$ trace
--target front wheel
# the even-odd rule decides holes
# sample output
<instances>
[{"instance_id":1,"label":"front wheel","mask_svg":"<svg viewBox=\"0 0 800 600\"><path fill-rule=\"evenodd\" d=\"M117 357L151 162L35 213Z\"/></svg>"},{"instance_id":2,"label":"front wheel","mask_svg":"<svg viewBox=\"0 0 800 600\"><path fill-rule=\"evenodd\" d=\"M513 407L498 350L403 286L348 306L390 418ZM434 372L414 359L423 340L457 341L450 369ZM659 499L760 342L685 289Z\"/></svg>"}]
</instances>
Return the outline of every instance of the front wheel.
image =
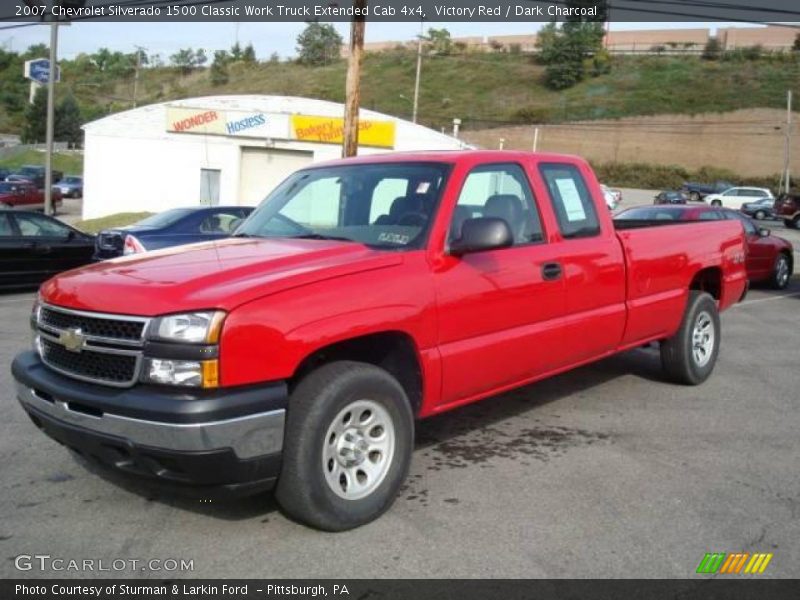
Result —
<instances>
[{"instance_id":1,"label":"front wheel","mask_svg":"<svg viewBox=\"0 0 800 600\"><path fill-rule=\"evenodd\" d=\"M776 259L773 270L773 274L771 283L773 288L780 290L786 288L789 282L791 275L791 268L789 259L787 255L781 252Z\"/></svg>"},{"instance_id":2,"label":"front wheel","mask_svg":"<svg viewBox=\"0 0 800 600\"><path fill-rule=\"evenodd\" d=\"M700 194L696 192L690 192L689 197L690 201L695 202L699 202L701 199Z\"/></svg>"},{"instance_id":3,"label":"front wheel","mask_svg":"<svg viewBox=\"0 0 800 600\"><path fill-rule=\"evenodd\" d=\"M366 363L340 361L321 366L300 381L290 398L285 433L282 470L276 489L276 498L285 512L297 520L322 530L341 531L354 528L374 520L392 505L407 474L413 449L414 421L409 401L401 385L387 371Z\"/></svg>"},{"instance_id":4,"label":"front wheel","mask_svg":"<svg viewBox=\"0 0 800 600\"><path fill-rule=\"evenodd\" d=\"M712 206L716 207L720 207L722 204L723 203L719 200L715 199L716 200L712 200L711 205Z\"/></svg>"},{"instance_id":5,"label":"front wheel","mask_svg":"<svg viewBox=\"0 0 800 600\"><path fill-rule=\"evenodd\" d=\"M755 219L758 220L764 220L766 217L766 212L762 210L758 210L754 215Z\"/></svg>"},{"instance_id":6,"label":"front wheel","mask_svg":"<svg viewBox=\"0 0 800 600\"><path fill-rule=\"evenodd\" d=\"M692 290L689 294L687 305L679 330L670 338L661 342L661 356L662 366L667 377L672 381L689 385L697 385L705 381L713 370L718 356L720 341L720 322L716 302L708 293Z\"/></svg>"},{"instance_id":7,"label":"front wheel","mask_svg":"<svg viewBox=\"0 0 800 600\"><path fill-rule=\"evenodd\" d=\"M800 215L798 216L797 216L792 219L784 219L784 223L787 228L797 229L800 228Z\"/></svg>"}]
</instances>

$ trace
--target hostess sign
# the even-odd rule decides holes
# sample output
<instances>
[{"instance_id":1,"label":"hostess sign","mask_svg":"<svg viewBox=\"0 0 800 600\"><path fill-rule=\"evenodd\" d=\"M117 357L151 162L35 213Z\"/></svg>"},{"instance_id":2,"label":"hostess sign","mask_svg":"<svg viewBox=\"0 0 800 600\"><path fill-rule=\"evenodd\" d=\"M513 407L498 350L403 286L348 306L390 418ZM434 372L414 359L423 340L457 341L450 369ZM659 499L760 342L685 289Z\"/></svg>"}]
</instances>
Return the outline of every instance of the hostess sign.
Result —
<instances>
[{"instance_id":1,"label":"hostess sign","mask_svg":"<svg viewBox=\"0 0 800 600\"><path fill-rule=\"evenodd\" d=\"M170 132L179 133L285 139L289 138L289 123L287 115L273 114L267 114L262 112L232 111L178 107L168 107L166 114L166 129Z\"/></svg>"},{"instance_id":2,"label":"hostess sign","mask_svg":"<svg viewBox=\"0 0 800 600\"><path fill-rule=\"evenodd\" d=\"M167 108L166 119L166 128L168 132L179 133L260 138L289 139L300 141L328 144L342 144L344 124L342 118L308 115L255 112L193 108L171 106ZM361 119L359 123L359 145L383 148L395 148L395 123L391 121L380 121Z\"/></svg>"}]
</instances>

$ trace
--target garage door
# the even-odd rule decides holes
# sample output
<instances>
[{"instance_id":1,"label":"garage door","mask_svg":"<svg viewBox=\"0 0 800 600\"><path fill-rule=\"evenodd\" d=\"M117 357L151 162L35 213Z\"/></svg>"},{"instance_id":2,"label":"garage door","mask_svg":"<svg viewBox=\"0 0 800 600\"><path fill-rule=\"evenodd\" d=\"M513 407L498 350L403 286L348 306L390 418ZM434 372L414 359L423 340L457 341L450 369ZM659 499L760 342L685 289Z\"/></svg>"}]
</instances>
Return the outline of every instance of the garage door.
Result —
<instances>
[{"instance_id":1,"label":"garage door","mask_svg":"<svg viewBox=\"0 0 800 600\"><path fill-rule=\"evenodd\" d=\"M246 205L256 205L262 201L267 194L290 174L312 162L312 152L305 152L243 147L241 158L239 193L239 204Z\"/></svg>"}]
</instances>

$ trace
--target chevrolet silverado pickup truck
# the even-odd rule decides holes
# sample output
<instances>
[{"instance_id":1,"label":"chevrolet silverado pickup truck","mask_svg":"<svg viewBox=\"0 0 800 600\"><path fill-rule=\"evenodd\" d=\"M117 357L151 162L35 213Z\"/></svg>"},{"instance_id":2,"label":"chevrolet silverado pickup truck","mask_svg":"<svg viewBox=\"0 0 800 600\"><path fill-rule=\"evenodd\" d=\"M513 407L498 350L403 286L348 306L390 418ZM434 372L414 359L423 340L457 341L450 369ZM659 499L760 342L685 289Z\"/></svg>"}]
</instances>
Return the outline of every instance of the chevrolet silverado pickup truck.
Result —
<instances>
[{"instance_id":1,"label":"chevrolet silverado pickup truck","mask_svg":"<svg viewBox=\"0 0 800 600\"><path fill-rule=\"evenodd\" d=\"M32 311L33 350L19 354L11 365L19 401L37 427L73 451L118 470L210 494L222 491L244 494L273 488L287 515L322 530L344 530L372 521L391 506L407 474L414 445L414 422L634 347L659 342L665 377L680 384L701 384L715 367L721 339L719 312L739 301L747 291L742 225L733 221L684 222L612 221L593 170L581 158L552 154L487 151L384 154L320 164L295 172L276 188L229 239L122 257L61 274L43 284Z\"/></svg>"}]
</instances>

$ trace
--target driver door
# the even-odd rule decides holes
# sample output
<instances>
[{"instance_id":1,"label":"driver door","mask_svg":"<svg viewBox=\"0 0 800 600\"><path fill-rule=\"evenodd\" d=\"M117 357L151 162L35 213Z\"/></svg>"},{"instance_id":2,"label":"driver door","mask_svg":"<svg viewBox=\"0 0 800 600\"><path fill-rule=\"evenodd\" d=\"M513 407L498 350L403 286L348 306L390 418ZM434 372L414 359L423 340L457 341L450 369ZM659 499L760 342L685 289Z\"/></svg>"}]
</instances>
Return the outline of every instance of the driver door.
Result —
<instances>
[{"instance_id":1,"label":"driver door","mask_svg":"<svg viewBox=\"0 0 800 600\"><path fill-rule=\"evenodd\" d=\"M516 162L476 166L464 179L450 227L449 239L457 239L464 219L489 216L505 219L514 234L514 246L447 258L441 269L434 273L438 308L439 332L438 339L443 368L442 405L459 403L532 378L555 368L564 362L561 329L553 324L565 315L566 295L558 245L546 243L537 207L524 168Z\"/></svg>"}]
</instances>

